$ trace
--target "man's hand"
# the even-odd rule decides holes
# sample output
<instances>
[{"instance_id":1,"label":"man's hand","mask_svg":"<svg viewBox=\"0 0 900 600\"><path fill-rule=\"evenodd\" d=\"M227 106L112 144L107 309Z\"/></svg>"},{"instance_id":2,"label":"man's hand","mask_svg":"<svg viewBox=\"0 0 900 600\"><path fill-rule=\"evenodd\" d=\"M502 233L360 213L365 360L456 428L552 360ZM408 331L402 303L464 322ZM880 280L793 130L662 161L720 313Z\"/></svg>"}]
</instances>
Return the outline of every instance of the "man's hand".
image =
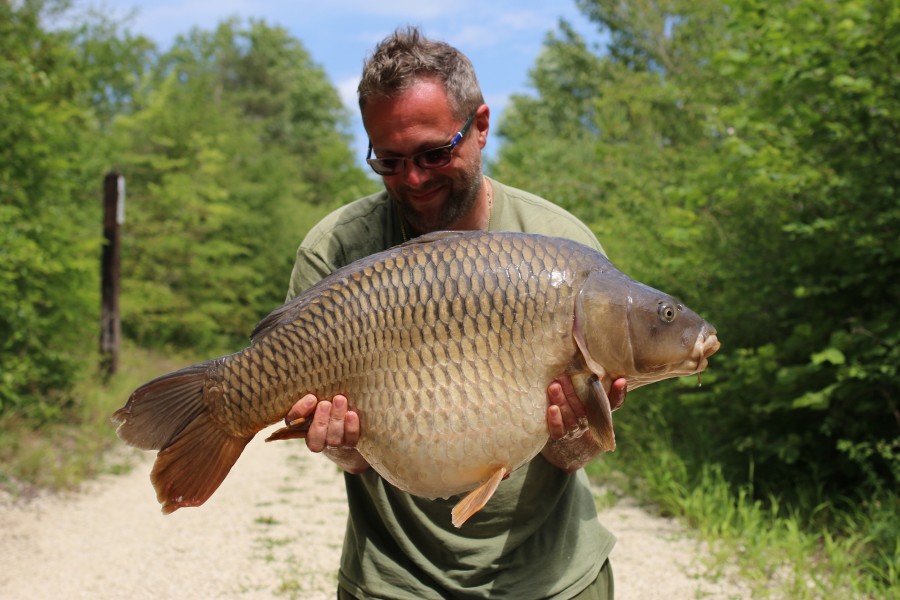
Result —
<instances>
[{"instance_id":1,"label":"man's hand","mask_svg":"<svg viewBox=\"0 0 900 600\"><path fill-rule=\"evenodd\" d=\"M300 418L313 418L305 437L307 447L313 452L322 452L344 470L353 473L361 473L370 466L355 448L359 438L359 417L355 411L349 410L347 398L342 395L336 395L331 401L325 400L319 402L315 396L308 394L295 403L284 419L288 424ZM288 437L301 437L299 434Z\"/></svg>"},{"instance_id":2,"label":"man's hand","mask_svg":"<svg viewBox=\"0 0 900 600\"><path fill-rule=\"evenodd\" d=\"M585 435L588 431L586 412L583 404L577 395L568 377L562 377L550 384L547 392L549 403L547 410L547 422L551 439L542 451L543 456L552 464L567 472L573 472L582 467L602 451L592 435ZM620 378L613 382L608 393L611 409L616 411L625 401L627 380Z\"/></svg>"},{"instance_id":3,"label":"man's hand","mask_svg":"<svg viewBox=\"0 0 900 600\"><path fill-rule=\"evenodd\" d=\"M547 392L549 403L547 414L548 427L551 438L555 440L568 439L575 439L582 436L587 430L586 413L583 403L577 395L568 377L561 377L550 384ZM627 382L623 377L614 381L608 393L611 410L616 411L625 401Z\"/></svg>"}]
</instances>

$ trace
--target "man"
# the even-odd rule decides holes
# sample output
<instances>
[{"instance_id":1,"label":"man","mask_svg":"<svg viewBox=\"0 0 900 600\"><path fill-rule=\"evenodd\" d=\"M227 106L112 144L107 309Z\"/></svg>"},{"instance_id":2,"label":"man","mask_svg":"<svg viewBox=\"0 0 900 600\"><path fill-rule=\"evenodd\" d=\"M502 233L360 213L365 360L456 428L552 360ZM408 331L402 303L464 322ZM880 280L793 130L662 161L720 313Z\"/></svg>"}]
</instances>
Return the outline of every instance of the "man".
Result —
<instances>
[{"instance_id":1,"label":"man","mask_svg":"<svg viewBox=\"0 0 900 600\"><path fill-rule=\"evenodd\" d=\"M314 415L305 441L311 451L324 453L344 470L350 511L340 567L338 598L580 598L612 598L612 575L607 558L615 540L599 523L583 466L600 450L586 430L584 409L565 376L549 385L547 418L550 440L539 456L507 478L489 502L459 530L452 528L448 514L458 498L427 500L404 493L385 482L355 449L360 427L358 415L349 408L353 400L340 396L318 402L312 395L302 399L293 407L286 420ZM334 212L313 228L299 247L288 294L291 299L339 267L422 234L439 230L491 230L522 231L567 237L601 249L590 230L570 214L543 199L488 179L482 173L481 151L486 142L490 118L470 61L453 47L426 39L413 27L385 38L366 62L359 88L359 104L370 141L368 163L383 179L385 191L354 202ZM614 408L624 400L624 380L618 380L609 394Z\"/></svg>"}]
</instances>

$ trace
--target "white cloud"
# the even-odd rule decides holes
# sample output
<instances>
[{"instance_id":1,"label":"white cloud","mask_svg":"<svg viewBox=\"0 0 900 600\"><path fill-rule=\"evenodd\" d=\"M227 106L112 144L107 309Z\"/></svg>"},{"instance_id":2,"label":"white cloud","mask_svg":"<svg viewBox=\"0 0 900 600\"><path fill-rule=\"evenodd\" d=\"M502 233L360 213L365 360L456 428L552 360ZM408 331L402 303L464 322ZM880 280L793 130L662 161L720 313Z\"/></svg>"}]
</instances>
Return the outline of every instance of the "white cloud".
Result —
<instances>
[{"instance_id":1,"label":"white cloud","mask_svg":"<svg viewBox=\"0 0 900 600\"><path fill-rule=\"evenodd\" d=\"M507 91L497 91L485 94L485 101L491 109L491 121L495 124L497 123L497 119L502 112L504 111L508 104L512 93Z\"/></svg>"},{"instance_id":2,"label":"white cloud","mask_svg":"<svg viewBox=\"0 0 900 600\"><path fill-rule=\"evenodd\" d=\"M556 8L551 11L540 13L532 10L516 11L505 11L500 14L498 20L499 27L510 28L517 31L536 29L542 31L555 27L559 17L559 15Z\"/></svg>"},{"instance_id":3,"label":"white cloud","mask_svg":"<svg viewBox=\"0 0 900 600\"><path fill-rule=\"evenodd\" d=\"M444 2L429 0L382 0L375 2L368 0L350 0L343 2L339 1L327 3L330 7L341 9L345 8L360 14L365 14L392 17L411 23L453 16L461 10L465 10L464 2Z\"/></svg>"},{"instance_id":4,"label":"white cloud","mask_svg":"<svg viewBox=\"0 0 900 600\"><path fill-rule=\"evenodd\" d=\"M480 25L467 25L455 30L446 36L440 36L450 44L458 48L465 48L470 50L474 48L492 46L498 42L498 37L494 28L478 24Z\"/></svg>"},{"instance_id":5,"label":"white cloud","mask_svg":"<svg viewBox=\"0 0 900 600\"><path fill-rule=\"evenodd\" d=\"M336 86L343 104L352 112L358 112L358 102L357 89L359 84L360 78L359 76L354 76L337 82Z\"/></svg>"}]
</instances>

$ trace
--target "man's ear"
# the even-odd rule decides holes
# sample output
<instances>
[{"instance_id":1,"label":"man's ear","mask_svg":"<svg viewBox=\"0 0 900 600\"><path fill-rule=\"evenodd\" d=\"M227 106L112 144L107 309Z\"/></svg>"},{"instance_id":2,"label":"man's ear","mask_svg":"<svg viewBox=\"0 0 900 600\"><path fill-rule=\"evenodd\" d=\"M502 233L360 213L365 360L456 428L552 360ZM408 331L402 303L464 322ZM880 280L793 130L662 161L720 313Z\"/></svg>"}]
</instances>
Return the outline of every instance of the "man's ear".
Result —
<instances>
[{"instance_id":1,"label":"man's ear","mask_svg":"<svg viewBox=\"0 0 900 600\"><path fill-rule=\"evenodd\" d=\"M483 104L476 110L474 123L478 136L479 147L481 148L485 147L490 126L490 109L487 104Z\"/></svg>"}]
</instances>

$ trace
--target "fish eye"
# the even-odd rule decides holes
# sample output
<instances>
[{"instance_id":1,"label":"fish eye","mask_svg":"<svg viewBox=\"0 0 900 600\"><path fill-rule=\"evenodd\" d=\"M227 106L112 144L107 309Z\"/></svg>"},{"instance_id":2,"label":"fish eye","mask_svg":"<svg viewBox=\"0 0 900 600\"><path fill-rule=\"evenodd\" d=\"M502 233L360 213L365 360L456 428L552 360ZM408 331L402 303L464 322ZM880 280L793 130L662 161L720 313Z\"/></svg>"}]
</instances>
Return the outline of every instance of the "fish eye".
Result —
<instances>
[{"instance_id":1,"label":"fish eye","mask_svg":"<svg viewBox=\"0 0 900 600\"><path fill-rule=\"evenodd\" d=\"M677 312L675 307L671 304L667 303L660 303L658 310L659 317L665 322L670 323L674 321L676 317Z\"/></svg>"}]
</instances>

